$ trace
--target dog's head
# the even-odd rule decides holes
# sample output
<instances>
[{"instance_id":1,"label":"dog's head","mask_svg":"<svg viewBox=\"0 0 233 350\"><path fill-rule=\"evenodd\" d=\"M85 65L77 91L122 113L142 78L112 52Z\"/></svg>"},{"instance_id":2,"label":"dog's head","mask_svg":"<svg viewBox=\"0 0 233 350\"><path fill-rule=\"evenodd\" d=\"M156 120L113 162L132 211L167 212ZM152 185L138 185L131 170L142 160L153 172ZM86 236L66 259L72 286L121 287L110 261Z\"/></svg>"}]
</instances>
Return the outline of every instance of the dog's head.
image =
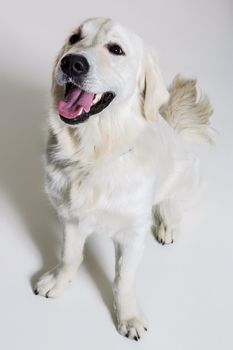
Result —
<instances>
[{"instance_id":1,"label":"dog's head","mask_svg":"<svg viewBox=\"0 0 233 350\"><path fill-rule=\"evenodd\" d=\"M55 105L63 122L71 125L75 125L83 122L93 115L101 115L102 113L109 112L111 108L120 109L126 104L129 105L137 98L138 104L142 103L142 114L148 119L153 120L158 112L159 107L166 102L168 98L168 93L163 81L157 62L149 49L145 46L140 38L136 35L110 19L97 18L87 20L76 30L68 37L56 60L55 67L53 73L53 88L55 99Z\"/></svg>"}]
</instances>

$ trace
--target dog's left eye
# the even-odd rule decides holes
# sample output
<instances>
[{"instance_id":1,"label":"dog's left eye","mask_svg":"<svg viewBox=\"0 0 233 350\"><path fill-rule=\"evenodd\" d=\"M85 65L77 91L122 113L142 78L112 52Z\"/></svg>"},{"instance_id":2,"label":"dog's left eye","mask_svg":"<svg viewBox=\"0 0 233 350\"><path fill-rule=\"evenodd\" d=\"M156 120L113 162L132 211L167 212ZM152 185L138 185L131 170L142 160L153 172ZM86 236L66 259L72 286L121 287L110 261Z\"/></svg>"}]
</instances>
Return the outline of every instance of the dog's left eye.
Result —
<instances>
[{"instance_id":1,"label":"dog's left eye","mask_svg":"<svg viewBox=\"0 0 233 350\"><path fill-rule=\"evenodd\" d=\"M115 55L125 55L125 53L122 49L118 44L108 44L107 47L109 52Z\"/></svg>"}]
</instances>

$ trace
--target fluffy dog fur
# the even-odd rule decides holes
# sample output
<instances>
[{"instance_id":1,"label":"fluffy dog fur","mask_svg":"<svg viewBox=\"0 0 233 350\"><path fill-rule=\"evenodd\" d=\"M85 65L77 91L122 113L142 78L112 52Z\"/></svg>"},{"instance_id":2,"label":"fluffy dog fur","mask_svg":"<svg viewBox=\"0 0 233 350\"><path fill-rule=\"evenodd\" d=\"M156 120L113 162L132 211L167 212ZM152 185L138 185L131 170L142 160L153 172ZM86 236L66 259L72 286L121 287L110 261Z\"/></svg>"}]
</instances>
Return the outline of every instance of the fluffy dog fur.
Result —
<instances>
[{"instance_id":1,"label":"fluffy dog fur","mask_svg":"<svg viewBox=\"0 0 233 350\"><path fill-rule=\"evenodd\" d=\"M211 108L207 97L197 97L196 81L176 77L169 89L165 86L158 63L151 49L147 47L139 37L110 19L96 18L84 22L81 26L83 40L71 46L67 39L56 60L53 72L52 97L52 106L49 118L49 138L46 156L46 189L50 199L57 212L63 227L64 236L61 260L58 266L41 277L35 287L35 293L47 297L57 297L73 278L82 261L84 244L88 236L95 232L106 234L114 241L116 256L116 273L113 285L114 305L116 312L119 333L132 339L138 340L148 328L136 302L133 288L137 267L142 256L145 236L152 228L156 238L162 244L173 242L175 233L179 230L179 226L185 207L186 200L199 188L198 159L188 151L188 147L184 140L211 141L209 133L209 120L211 113ZM98 114L92 116L83 123L71 126L64 123L58 115L58 101L64 97L64 81L60 66L61 59L69 53L84 55L90 64L91 70L80 88L97 94L112 90L116 96L109 106ZM106 48L106 44L113 41L121 44L127 55L119 57L112 55Z\"/></svg>"}]
</instances>

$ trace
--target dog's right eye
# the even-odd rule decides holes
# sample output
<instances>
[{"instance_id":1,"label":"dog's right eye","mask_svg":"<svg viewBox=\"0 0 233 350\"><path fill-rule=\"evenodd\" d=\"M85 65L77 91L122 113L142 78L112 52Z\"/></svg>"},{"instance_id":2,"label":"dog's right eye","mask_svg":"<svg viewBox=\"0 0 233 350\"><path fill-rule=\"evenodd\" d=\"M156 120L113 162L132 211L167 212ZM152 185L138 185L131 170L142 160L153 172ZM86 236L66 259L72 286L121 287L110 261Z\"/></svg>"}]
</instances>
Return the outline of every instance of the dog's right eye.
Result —
<instances>
[{"instance_id":1,"label":"dog's right eye","mask_svg":"<svg viewBox=\"0 0 233 350\"><path fill-rule=\"evenodd\" d=\"M79 32L72 35L71 36L69 39L69 44L72 45L73 45L81 40L82 40L81 30L80 32L79 30Z\"/></svg>"}]
</instances>

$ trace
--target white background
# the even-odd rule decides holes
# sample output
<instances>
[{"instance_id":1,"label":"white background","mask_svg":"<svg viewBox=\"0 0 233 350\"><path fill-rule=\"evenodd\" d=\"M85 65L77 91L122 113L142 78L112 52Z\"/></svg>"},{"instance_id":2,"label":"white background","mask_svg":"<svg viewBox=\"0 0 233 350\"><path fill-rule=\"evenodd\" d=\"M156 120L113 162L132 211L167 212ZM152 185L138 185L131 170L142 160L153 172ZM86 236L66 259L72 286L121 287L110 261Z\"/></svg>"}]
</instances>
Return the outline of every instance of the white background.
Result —
<instances>
[{"instance_id":1,"label":"white background","mask_svg":"<svg viewBox=\"0 0 233 350\"><path fill-rule=\"evenodd\" d=\"M232 188L233 158L232 154L233 114L232 75L233 55L233 5L231 0L156 0L76 1L30 0L8 1L0 3L0 94L0 284L0 348L5 350L22 349L28 350L55 349L139 349L180 350L233 349L233 261L232 257L233 237L233 197ZM59 229L55 216L43 192L43 173L41 159L44 147L44 138L43 126L46 119L52 62L66 35L83 20L95 16L107 16L117 19L138 33L157 50L167 85L178 71L189 77L197 77L201 86L208 92L214 107L213 125L219 132L215 147L203 146L197 150L202 159L205 187L200 204L184 218L181 236L173 246L161 247L149 234L144 258L137 277L137 290L142 307L150 323L149 329L145 337L137 343L121 337L116 331L112 317L112 305L111 284L114 264L112 244L106 239L95 236L88 242L85 260L74 282L60 299L48 300L32 294L31 285L40 274L55 265Z\"/></svg>"}]
</instances>

